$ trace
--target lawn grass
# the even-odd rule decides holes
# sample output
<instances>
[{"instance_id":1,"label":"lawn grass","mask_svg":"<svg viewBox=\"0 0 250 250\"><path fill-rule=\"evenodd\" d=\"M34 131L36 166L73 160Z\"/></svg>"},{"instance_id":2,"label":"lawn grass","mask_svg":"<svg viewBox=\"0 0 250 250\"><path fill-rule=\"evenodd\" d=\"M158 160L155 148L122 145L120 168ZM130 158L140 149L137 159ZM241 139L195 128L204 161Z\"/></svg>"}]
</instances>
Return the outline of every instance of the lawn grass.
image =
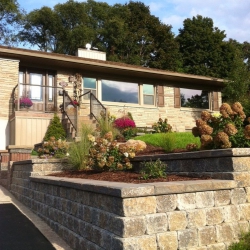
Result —
<instances>
[{"instance_id":1,"label":"lawn grass","mask_svg":"<svg viewBox=\"0 0 250 250\"><path fill-rule=\"evenodd\" d=\"M190 132L174 132L172 133L161 133L147 134L135 137L136 140L141 140L151 145L161 147L167 151L165 152L169 152L175 149L181 149L186 148L186 145L190 143L196 143L200 148L200 140L198 137L194 137L192 133Z\"/></svg>"}]
</instances>

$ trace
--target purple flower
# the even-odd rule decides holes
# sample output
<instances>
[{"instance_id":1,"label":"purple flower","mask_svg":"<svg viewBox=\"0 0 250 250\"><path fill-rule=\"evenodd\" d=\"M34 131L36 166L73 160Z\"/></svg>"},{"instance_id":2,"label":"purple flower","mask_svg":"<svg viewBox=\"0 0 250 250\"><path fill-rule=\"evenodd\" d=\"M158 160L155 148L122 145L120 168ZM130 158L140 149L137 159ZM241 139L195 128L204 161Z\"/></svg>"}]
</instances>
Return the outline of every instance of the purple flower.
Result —
<instances>
[{"instance_id":1,"label":"purple flower","mask_svg":"<svg viewBox=\"0 0 250 250\"><path fill-rule=\"evenodd\" d=\"M24 97L20 99L20 107L30 107L34 104L33 103L28 97Z\"/></svg>"}]
</instances>

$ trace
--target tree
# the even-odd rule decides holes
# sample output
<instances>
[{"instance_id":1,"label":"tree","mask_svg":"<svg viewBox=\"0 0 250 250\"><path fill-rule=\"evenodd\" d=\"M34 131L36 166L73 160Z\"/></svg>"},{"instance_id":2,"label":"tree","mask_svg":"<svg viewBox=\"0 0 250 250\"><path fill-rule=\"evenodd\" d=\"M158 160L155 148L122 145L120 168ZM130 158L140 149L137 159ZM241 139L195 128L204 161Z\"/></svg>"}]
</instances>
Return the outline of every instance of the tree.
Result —
<instances>
[{"instance_id":1,"label":"tree","mask_svg":"<svg viewBox=\"0 0 250 250\"><path fill-rule=\"evenodd\" d=\"M46 7L31 12L27 15L24 28L19 34L23 42L27 42L34 46L38 46L40 50L60 53L74 55L78 48L85 47L86 43L91 43L93 47L106 52L108 60L123 62L130 64L138 65L163 69L176 70L179 66L179 61L178 43L174 40L174 35L171 31L171 27L160 22L158 18L150 14L149 7L140 2L130 2L124 5L118 4L111 6L103 2L96 2L92 0L85 2L78 2L70 0L65 3L55 5L53 9Z\"/></svg>"},{"instance_id":2,"label":"tree","mask_svg":"<svg viewBox=\"0 0 250 250\"><path fill-rule=\"evenodd\" d=\"M189 18L184 20L184 25L183 29L179 29L179 34L176 39L180 45L180 51L182 55L183 67L183 71L187 73L216 77L222 78L227 77L232 68L232 63L234 59L235 53L235 48L232 44L223 41L226 36L224 32L213 26L213 21L211 18L203 17L197 14L197 17Z\"/></svg>"},{"instance_id":3,"label":"tree","mask_svg":"<svg viewBox=\"0 0 250 250\"><path fill-rule=\"evenodd\" d=\"M20 24L21 24L22 19L23 11L20 10L19 5L16 0L1 0L0 5L0 44L9 45L16 43L17 39L16 34Z\"/></svg>"},{"instance_id":4,"label":"tree","mask_svg":"<svg viewBox=\"0 0 250 250\"><path fill-rule=\"evenodd\" d=\"M59 27L59 20L51 8L47 7L40 8L42 9L32 11L26 16L23 30L19 32L19 40L25 43L27 42L33 46L37 46L40 50L45 51L56 51L58 46L57 43L57 34Z\"/></svg>"},{"instance_id":5,"label":"tree","mask_svg":"<svg viewBox=\"0 0 250 250\"><path fill-rule=\"evenodd\" d=\"M112 7L110 18L104 23L105 30L103 37L103 42L106 47L107 55L109 60L119 61L131 64L164 69L176 70L178 66L178 61L179 57L178 50L178 45L174 39L174 35L171 31L171 27L160 22L158 18L150 14L149 7L140 2L134 2L130 1L128 4L122 5L118 4Z\"/></svg>"}]
</instances>

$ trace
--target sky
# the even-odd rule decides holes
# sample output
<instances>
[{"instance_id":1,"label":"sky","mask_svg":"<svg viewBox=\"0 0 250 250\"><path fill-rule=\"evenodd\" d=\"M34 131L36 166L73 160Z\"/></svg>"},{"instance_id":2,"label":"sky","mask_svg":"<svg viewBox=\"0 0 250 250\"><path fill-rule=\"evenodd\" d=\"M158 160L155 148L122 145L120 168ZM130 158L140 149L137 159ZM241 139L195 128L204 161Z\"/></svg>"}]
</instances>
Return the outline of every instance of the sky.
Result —
<instances>
[{"instance_id":1,"label":"sky","mask_svg":"<svg viewBox=\"0 0 250 250\"><path fill-rule=\"evenodd\" d=\"M226 40L230 38L237 40L239 42L250 41L250 0L176 0L152 0L154 1L146 0L147 1L139 0L133 0L135 1L139 1L150 7L151 14L159 18L161 22L172 26L172 32L176 35L178 35L178 30L183 27L183 21L188 18L192 18L194 16L200 15L204 17L208 17L212 19L214 23L214 27L218 27L221 31L224 30L226 35L227 35ZM44 6L52 7L59 3L65 3L66 0L25 0L17 0L21 8L29 12L35 9L39 9ZM130 2L123 0L109 0L104 2L106 2L110 5L118 3L124 4ZM96 1L100 3L105 1ZM81 0L76 1L81 2Z\"/></svg>"}]
</instances>

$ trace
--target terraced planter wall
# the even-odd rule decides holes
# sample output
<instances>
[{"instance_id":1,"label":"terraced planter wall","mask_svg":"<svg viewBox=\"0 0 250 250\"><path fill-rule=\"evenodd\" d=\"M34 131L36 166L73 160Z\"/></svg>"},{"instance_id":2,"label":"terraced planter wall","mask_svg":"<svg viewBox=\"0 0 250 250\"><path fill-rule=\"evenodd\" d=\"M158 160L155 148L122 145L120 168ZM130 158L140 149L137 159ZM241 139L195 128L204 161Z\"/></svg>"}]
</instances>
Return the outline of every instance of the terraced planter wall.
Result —
<instances>
[{"instance_id":1,"label":"terraced planter wall","mask_svg":"<svg viewBox=\"0 0 250 250\"><path fill-rule=\"evenodd\" d=\"M167 173L176 173L189 176L208 176L214 179L236 180L238 181L238 185L242 187L246 186L250 186L250 148L234 148L232 149L209 150L203 151L198 151L181 153L158 155L136 157L132 162L134 166L138 169L141 162L159 159L167 164Z\"/></svg>"},{"instance_id":2,"label":"terraced planter wall","mask_svg":"<svg viewBox=\"0 0 250 250\"><path fill-rule=\"evenodd\" d=\"M238 240L240 231L249 231L250 211L250 189L247 180L240 179L236 180L235 170L241 174L248 173L246 168L247 156L243 153L231 151L239 159L235 161L233 154L231 161L227 150L221 153L227 160L218 160L219 154L211 152L212 157L208 157L202 162L203 154L199 159L197 153L192 153L192 159L189 153L186 157L179 153L177 158L172 155L164 156L172 170L176 172L175 165L179 167L182 173L187 173L190 166L194 169L205 168L197 173L212 173L212 164L208 164L210 170L204 167L207 158L217 163L216 172L221 174L225 172L219 170L219 163L224 164L223 168L227 168L229 175L224 175L224 179L160 183L130 184L89 180L63 178L59 177L43 176L46 171L57 171L61 164L41 166L47 162L31 161L15 162L12 169L11 192L21 201L47 222L73 249L96 250L106 249L111 250L161 250L165 249L196 250L225 250L230 243ZM227 176L235 180L225 180ZM191 163L198 160L200 164ZM174 158L172 164L169 158ZM182 156L182 162L178 162Z\"/></svg>"}]
</instances>

